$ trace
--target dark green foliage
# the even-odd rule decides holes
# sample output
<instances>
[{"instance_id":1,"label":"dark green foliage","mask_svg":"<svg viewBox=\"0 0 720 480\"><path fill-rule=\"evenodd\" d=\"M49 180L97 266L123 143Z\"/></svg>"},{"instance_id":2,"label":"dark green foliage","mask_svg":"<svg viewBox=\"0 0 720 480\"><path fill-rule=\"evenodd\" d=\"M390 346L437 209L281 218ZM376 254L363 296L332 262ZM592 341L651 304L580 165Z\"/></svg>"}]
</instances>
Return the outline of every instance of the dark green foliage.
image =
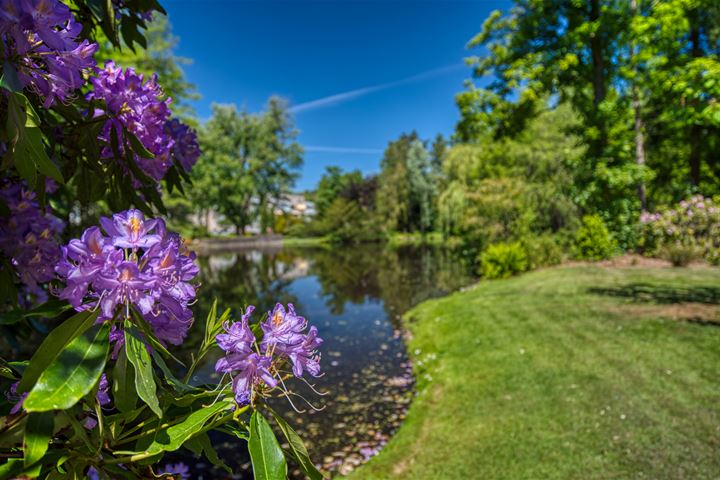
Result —
<instances>
[{"instance_id":1,"label":"dark green foliage","mask_svg":"<svg viewBox=\"0 0 720 480\"><path fill-rule=\"evenodd\" d=\"M527 130L531 120L550 108L569 104L580 122L570 129L586 150L572 165L572 201L585 212L601 214L623 249L636 245L635 225L642 209L679 200L692 192L715 193L720 177L716 155L720 134L720 117L716 99L720 94L718 50L720 35L720 8L714 0L675 0L645 1L590 0L586 2L517 0L508 12L493 12L469 46L483 49L484 53L471 59L475 77L493 76L493 81L483 87L473 86L456 96L461 115L454 137L461 142L476 142L488 138L513 137Z\"/></svg>"},{"instance_id":2,"label":"dark green foliage","mask_svg":"<svg viewBox=\"0 0 720 480\"><path fill-rule=\"evenodd\" d=\"M519 241L513 243L499 243L491 245L480 255L480 272L483 278L489 279L506 278L528 270L528 262L524 247Z\"/></svg>"},{"instance_id":3,"label":"dark green foliage","mask_svg":"<svg viewBox=\"0 0 720 480\"><path fill-rule=\"evenodd\" d=\"M381 161L381 172L378 178L377 205L378 214L388 230L401 232L430 231L435 223L435 201L437 190L433 175L433 163L424 143L415 132L404 134L397 140L390 142ZM441 155L444 148L437 144L435 155ZM437 166L438 159L434 163Z\"/></svg>"},{"instance_id":4,"label":"dark green foliage","mask_svg":"<svg viewBox=\"0 0 720 480\"><path fill-rule=\"evenodd\" d=\"M575 238L575 253L577 258L587 260L601 260L609 258L616 250L617 246L602 218L598 215L587 215L583 217L581 227L577 230Z\"/></svg>"},{"instance_id":5,"label":"dark green foliage","mask_svg":"<svg viewBox=\"0 0 720 480\"><path fill-rule=\"evenodd\" d=\"M530 123L527 130L514 139L506 138L496 140L487 136L475 143L455 145L447 154L444 161L444 180L446 184L438 199L438 215L443 234L463 236L471 247L481 250L491 243L520 239L526 236L558 231L576 224L577 208L571 199L572 185L572 165L583 152L576 147L576 138L564 132L576 122L570 109L562 108L542 115Z\"/></svg>"}]
</instances>

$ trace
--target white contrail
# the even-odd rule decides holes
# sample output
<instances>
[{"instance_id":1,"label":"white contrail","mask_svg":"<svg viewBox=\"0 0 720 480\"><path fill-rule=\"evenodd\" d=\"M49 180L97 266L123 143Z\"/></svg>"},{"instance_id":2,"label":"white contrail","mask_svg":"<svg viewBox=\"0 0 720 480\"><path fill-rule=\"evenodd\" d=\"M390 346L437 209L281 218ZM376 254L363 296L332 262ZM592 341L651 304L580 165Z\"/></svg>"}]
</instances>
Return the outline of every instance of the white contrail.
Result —
<instances>
[{"instance_id":1,"label":"white contrail","mask_svg":"<svg viewBox=\"0 0 720 480\"><path fill-rule=\"evenodd\" d=\"M383 149L367 148L341 147L325 146L303 146L305 152L339 153L350 154L383 154Z\"/></svg>"},{"instance_id":2,"label":"white contrail","mask_svg":"<svg viewBox=\"0 0 720 480\"><path fill-rule=\"evenodd\" d=\"M424 80L432 78L452 72L467 67L461 63L446 66L430 70L402 79L390 82L356 89L324 97L295 105L290 108L289 111L296 114L302 112L330 106L334 105L379 91Z\"/></svg>"}]
</instances>

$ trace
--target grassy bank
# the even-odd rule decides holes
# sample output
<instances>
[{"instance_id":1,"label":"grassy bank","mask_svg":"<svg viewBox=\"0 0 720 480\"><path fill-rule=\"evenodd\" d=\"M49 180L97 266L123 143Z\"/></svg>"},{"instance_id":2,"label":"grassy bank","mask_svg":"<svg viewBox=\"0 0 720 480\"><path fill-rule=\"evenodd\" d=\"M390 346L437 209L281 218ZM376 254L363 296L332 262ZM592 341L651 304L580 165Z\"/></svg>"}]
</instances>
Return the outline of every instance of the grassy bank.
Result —
<instances>
[{"instance_id":1,"label":"grassy bank","mask_svg":"<svg viewBox=\"0 0 720 480\"><path fill-rule=\"evenodd\" d=\"M326 236L322 237L283 237L282 242L283 246L288 247L312 247L325 246L330 244L330 239Z\"/></svg>"},{"instance_id":2,"label":"grassy bank","mask_svg":"<svg viewBox=\"0 0 720 480\"><path fill-rule=\"evenodd\" d=\"M508 280L481 283L471 290L421 304L405 316L412 338L408 347L415 361L419 393L401 430L378 456L349 476L352 480L397 478L428 479L534 479L607 478L690 479L717 478L720 469L720 328L714 327L720 303L720 269L608 268L578 265L542 270Z\"/></svg>"}]
</instances>

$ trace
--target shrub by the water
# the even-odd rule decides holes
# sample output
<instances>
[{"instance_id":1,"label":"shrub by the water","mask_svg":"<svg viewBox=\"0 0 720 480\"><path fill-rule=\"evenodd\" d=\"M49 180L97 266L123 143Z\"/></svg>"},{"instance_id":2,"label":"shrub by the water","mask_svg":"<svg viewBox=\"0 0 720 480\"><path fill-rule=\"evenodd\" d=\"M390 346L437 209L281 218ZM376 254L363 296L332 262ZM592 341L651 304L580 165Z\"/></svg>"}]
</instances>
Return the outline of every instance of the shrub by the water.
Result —
<instances>
[{"instance_id":1,"label":"shrub by the water","mask_svg":"<svg viewBox=\"0 0 720 480\"><path fill-rule=\"evenodd\" d=\"M563 247L555 236L551 234L544 234L534 237L528 236L522 239L521 243L525 251L527 259L528 269L533 270L542 267L560 264L564 259Z\"/></svg>"},{"instance_id":2,"label":"shrub by the water","mask_svg":"<svg viewBox=\"0 0 720 480\"><path fill-rule=\"evenodd\" d=\"M480 255L480 272L483 277L489 279L506 278L516 274L524 272L528 269L528 260L525 250L520 242L515 242L511 243L499 243L491 245Z\"/></svg>"},{"instance_id":3,"label":"shrub by the water","mask_svg":"<svg viewBox=\"0 0 720 480\"><path fill-rule=\"evenodd\" d=\"M611 235L603 219L598 215L587 215L583 217L581 226L578 230L575 237L575 253L577 258L587 260L601 260L609 258L613 254L616 249L616 244Z\"/></svg>"}]
</instances>

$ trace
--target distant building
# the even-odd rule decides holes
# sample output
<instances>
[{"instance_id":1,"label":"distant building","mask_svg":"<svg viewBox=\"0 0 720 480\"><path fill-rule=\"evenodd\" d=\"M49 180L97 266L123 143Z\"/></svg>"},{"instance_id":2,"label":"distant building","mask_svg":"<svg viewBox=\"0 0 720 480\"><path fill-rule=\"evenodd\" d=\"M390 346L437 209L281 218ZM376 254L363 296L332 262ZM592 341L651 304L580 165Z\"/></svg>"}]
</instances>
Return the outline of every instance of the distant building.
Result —
<instances>
[{"instance_id":1,"label":"distant building","mask_svg":"<svg viewBox=\"0 0 720 480\"><path fill-rule=\"evenodd\" d=\"M307 200L304 194L292 193L290 194L286 194L278 201L274 210L275 215L291 215L297 217L307 218L315 216L316 210L314 202Z\"/></svg>"},{"instance_id":2,"label":"distant building","mask_svg":"<svg viewBox=\"0 0 720 480\"><path fill-rule=\"evenodd\" d=\"M273 212L275 216L287 215L303 219L309 219L315 216L317 212L314 202L307 200L304 194L292 193L282 195L282 199L272 202L274 205ZM190 218L191 222L198 226L206 226L208 231L212 235L234 235L235 231L234 227L226 222L224 216L217 212L210 210L201 215L194 214ZM251 234L270 233L268 232L262 232L258 222L254 222L246 227L245 234ZM257 207L258 203L257 199L252 199L251 204L253 208Z\"/></svg>"}]
</instances>

